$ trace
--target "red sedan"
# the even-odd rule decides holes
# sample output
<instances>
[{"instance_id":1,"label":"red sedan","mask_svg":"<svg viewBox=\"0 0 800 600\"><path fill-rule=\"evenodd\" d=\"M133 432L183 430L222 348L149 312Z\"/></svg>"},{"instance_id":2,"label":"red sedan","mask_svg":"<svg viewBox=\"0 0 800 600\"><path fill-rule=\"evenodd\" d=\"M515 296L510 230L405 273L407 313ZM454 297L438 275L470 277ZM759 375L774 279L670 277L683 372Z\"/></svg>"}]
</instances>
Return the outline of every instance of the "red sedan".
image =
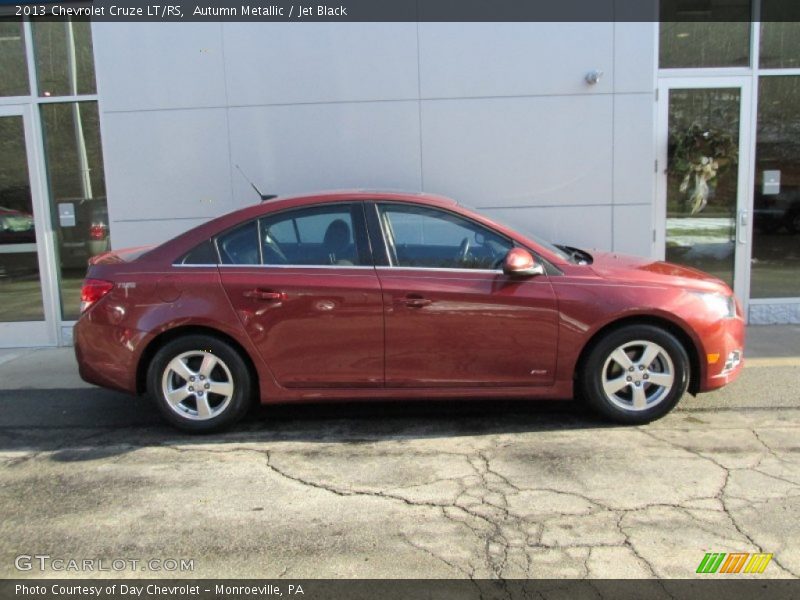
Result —
<instances>
[{"instance_id":1,"label":"red sedan","mask_svg":"<svg viewBox=\"0 0 800 600\"><path fill-rule=\"evenodd\" d=\"M168 422L190 431L216 431L239 420L254 399L269 403L354 399L511 398L569 399L576 393L607 418L624 423L645 423L669 413L687 390L696 393L719 388L736 378L742 367L744 324L741 307L726 284L702 272L663 262L554 245L521 235L446 198L431 195L356 191L276 199L217 218L154 248L109 252L93 260L82 290L82 314L75 328L75 348L82 378L91 383L136 394L150 393Z\"/></svg>"}]
</instances>

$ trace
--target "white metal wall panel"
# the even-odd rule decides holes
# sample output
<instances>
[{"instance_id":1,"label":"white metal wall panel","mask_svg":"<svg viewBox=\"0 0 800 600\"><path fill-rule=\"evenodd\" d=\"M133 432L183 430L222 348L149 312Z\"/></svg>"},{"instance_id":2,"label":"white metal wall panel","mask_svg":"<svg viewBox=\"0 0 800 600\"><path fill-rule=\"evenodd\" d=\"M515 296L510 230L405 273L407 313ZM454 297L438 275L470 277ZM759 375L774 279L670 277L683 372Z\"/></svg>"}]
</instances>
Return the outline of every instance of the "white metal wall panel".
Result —
<instances>
[{"instance_id":1,"label":"white metal wall panel","mask_svg":"<svg viewBox=\"0 0 800 600\"><path fill-rule=\"evenodd\" d=\"M225 23L169 24L93 23L95 50L113 243L116 247L163 240L187 225L255 201L255 195L236 167L237 163L265 192L291 193L342 187L399 188L439 192L524 224L540 234L581 246L650 253L649 230L625 235L627 226L652 221L654 144L655 30L650 23L459 23L311 24ZM605 72L597 85L587 85L584 75L595 68ZM146 217L162 224L145 230L135 223Z\"/></svg>"}]
</instances>

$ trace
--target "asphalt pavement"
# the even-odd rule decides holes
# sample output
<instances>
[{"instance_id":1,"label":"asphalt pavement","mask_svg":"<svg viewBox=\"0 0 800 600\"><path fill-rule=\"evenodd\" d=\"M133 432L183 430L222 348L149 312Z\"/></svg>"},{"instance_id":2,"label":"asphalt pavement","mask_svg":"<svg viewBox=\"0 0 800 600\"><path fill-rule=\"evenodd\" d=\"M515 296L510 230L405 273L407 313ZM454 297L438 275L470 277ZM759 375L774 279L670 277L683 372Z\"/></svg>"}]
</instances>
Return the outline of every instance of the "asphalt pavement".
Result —
<instances>
[{"instance_id":1,"label":"asphalt pavement","mask_svg":"<svg viewBox=\"0 0 800 600\"><path fill-rule=\"evenodd\" d=\"M282 577L435 578L692 577L706 552L772 553L762 577L799 577L800 568L800 327L796 326L750 327L742 377L723 391L687 398L667 418L640 428L605 424L575 402L460 402L372 403L260 407L230 433L203 437L183 435L162 423L150 401L96 388L80 382L70 349L25 349L0 352L0 577ZM101 562L125 561L120 571L64 571L52 566L57 559ZM28 571L19 556L49 555L44 572L35 561ZM163 568L174 561L192 563L185 570Z\"/></svg>"}]
</instances>

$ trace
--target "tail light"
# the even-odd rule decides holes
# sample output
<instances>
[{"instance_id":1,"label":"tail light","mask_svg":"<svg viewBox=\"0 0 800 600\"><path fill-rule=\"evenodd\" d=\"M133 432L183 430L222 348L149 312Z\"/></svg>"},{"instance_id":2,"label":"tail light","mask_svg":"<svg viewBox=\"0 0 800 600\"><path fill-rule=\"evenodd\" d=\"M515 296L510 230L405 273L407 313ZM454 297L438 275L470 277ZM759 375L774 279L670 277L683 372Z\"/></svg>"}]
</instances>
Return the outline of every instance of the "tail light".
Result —
<instances>
[{"instance_id":1,"label":"tail light","mask_svg":"<svg viewBox=\"0 0 800 600\"><path fill-rule=\"evenodd\" d=\"M105 224L99 223L101 224L92 224L89 231L89 236L91 240L96 241L102 241L106 239L107 235L107 228Z\"/></svg>"},{"instance_id":2,"label":"tail light","mask_svg":"<svg viewBox=\"0 0 800 600\"><path fill-rule=\"evenodd\" d=\"M85 312L89 307L102 298L112 290L114 286L112 282L103 280L93 279L85 279L81 289L81 305L80 309L81 313Z\"/></svg>"}]
</instances>

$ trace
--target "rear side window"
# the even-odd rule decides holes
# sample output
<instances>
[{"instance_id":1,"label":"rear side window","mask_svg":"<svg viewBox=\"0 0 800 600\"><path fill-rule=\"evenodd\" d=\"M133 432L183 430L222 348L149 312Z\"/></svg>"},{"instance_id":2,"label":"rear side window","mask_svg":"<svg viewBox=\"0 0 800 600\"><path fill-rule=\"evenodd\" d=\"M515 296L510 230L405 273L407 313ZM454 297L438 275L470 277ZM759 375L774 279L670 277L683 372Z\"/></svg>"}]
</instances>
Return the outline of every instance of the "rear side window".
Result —
<instances>
[{"instance_id":1,"label":"rear side window","mask_svg":"<svg viewBox=\"0 0 800 600\"><path fill-rule=\"evenodd\" d=\"M344 266L356 266L369 264L368 246L365 237L360 204L334 204L284 212L262 218L260 222L261 247L264 265Z\"/></svg>"},{"instance_id":2,"label":"rear side window","mask_svg":"<svg viewBox=\"0 0 800 600\"><path fill-rule=\"evenodd\" d=\"M206 240L206 241L198 245L183 257L179 264L194 265L214 265L218 263L218 260L216 251L211 240Z\"/></svg>"},{"instance_id":3,"label":"rear side window","mask_svg":"<svg viewBox=\"0 0 800 600\"><path fill-rule=\"evenodd\" d=\"M217 237L217 245L221 263L231 265L256 265L261 263L258 229L257 221L250 221Z\"/></svg>"},{"instance_id":4,"label":"rear side window","mask_svg":"<svg viewBox=\"0 0 800 600\"><path fill-rule=\"evenodd\" d=\"M248 222L217 236L216 241L220 262L227 265L322 266L354 266L371 265L371 261L361 205L356 203L343 203L311 207L277 213Z\"/></svg>"}]
</instances>

